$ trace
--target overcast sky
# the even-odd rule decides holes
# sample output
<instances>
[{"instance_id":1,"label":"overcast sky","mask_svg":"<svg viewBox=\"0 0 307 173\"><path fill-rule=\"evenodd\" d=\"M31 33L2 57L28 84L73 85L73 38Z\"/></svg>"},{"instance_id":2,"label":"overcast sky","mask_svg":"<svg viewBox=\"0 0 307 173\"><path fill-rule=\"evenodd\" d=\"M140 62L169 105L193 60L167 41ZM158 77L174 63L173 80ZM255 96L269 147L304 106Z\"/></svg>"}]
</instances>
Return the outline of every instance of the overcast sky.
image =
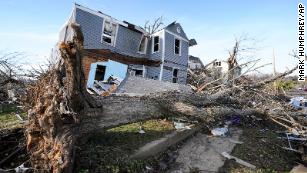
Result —
<instances>
[{"instance_id":1,"label":"overcast sky","mask_svg":"<svg viewBox=\"0 0 307 173\"><path fill-rule=\"evenodd\" d=\"M0 6L0 53L15 51L25 52L28 56L28 62L33 63L39 63L44 61L57 41L59 31L71 12L74 2L81 4L95 10L99 10L120 20L125 20L131 23L142 26L148 20L152 20L160 16L164 16L164 21L165 25L174 21L179 22L189 38L195 38L199 44L190 49L190 54L201 58L204 63L209 62L214 59L226 59L228 56L228 51L232 48L235 38L242 36L250 38L248 42L243 42L243 47L254 48L246 53L250 56L262 59L262 64L272 62L273 48L275 51L277 71L281 72L294 66L297 62L294 58L290 57L289 53L297 47L297 3L302 2L307 6L306 0L227 0L212 1L212 0L172 0L167 1L161 0L107 0L79 0L75 1L67 0L2 0ZM272 72L272 67L267 67L262 70L268 73Z\"/></svg>"}]
</instances>

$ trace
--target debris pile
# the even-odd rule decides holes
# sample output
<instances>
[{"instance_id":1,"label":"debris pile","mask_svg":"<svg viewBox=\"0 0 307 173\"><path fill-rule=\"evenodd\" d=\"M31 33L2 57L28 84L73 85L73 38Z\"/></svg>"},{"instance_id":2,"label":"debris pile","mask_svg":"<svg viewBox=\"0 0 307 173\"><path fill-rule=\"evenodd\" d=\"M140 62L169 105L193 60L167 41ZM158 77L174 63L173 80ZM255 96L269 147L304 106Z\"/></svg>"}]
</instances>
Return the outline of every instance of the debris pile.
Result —
<instances>
[{"instance_id":1,"label":"debris pile","mask_svg":"<svg viewBox=\"0 0 307 173\"><path fill-rule=\"evenodd\" d=\"M54 172L72 172L74 166L74 162L76 145L79 141L83 142L97 131L105 128L147 119L152 118L172 116L183 116L192 120L196 120L211 127L216 124L228 115L239 115L245 117L262 115L266 120L275 122L286 128L288 133L292 133L300 137L306 136L307 132L303 121L304 115L290 109L286 106L288 101L281 98L277 97L275 93L267 92L265 86L295 71L297 67L275 76L258 82L248 83L240 83L232 82L236 79L231 71L236 67L234 56L237 51L237 44L234 49L233 53L229 60L230 65L228 78L226 83L214 85L207 83L204 84L199 82L200 86L196 89L197 93L187 93L178 91L153 93L145 96L124 96L94 97L87 93L81 68L81 61L83 46L83 36L78 24L70 24L75 32L73 40L60 44L59 49L61 53L59 63L38 81L33 92L27 95L32 97L31 105L32 109L29 112L29 123L26 130L27 138L27 148L30 153L31 163L35 169L46 170L51 170ZM234 118L234 122L239 121Z\"/></svg>"}]
</instances>

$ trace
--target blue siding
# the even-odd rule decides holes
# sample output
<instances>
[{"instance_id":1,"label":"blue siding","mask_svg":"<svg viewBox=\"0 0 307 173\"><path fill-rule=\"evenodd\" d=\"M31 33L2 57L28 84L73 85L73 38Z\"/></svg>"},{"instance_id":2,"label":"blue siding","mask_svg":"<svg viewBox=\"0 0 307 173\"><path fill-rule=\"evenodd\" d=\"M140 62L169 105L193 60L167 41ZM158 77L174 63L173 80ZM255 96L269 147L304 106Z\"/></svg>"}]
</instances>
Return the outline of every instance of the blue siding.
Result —
<instances>
[{"instance_id":1,"label":"blue siding","mask_svg":"<svg viewBox=\"0 0 307 173\"><path fill-rule=\"evenodd\" d=\"M132 56L138 57L142 57L145 55L137 53L142 36L142 33L134 31L131 30L123 26L119 25L118 26L118 31L116 35L115 47L111 46L106 43L102 43L101 40L103 23L104 19L103 18L77 8L76 11L76 22L80 24L84 37L84 45L85 49L107 49L120 53Z\"/></svg>"},{"instance_id":2,"label":"blue siding","mask_svg":"<svg viewBox=\"0 0 307 173\"><path fill-rule=\"evenodd\" d=\"M163 32L161 32L157 35L155 35L155 36L159 36L159 51L158 51L154 53L153 52L153 40L154 36L153 36L151 38L148 43L149 43L147 48L147 52L151 60L152 59L157 60L161 60L162 55L163 41L162 36Z\"/></svg>"},{"instance_id":3,"label":"blue siding","mask_svg":"<svg viewBox=\"0 0 307 173\"><path fill-rule=\"evenodd\" d=\"M146 77L152 79L158 80L159 78L160 71L161 67L147 67L146 70Z\"/></svg>"},{"instance_id":4,"label":"blue siding","mask_svg":"<svg viewBox=\"0 0 307 173\"><path fill-rule=\"evenodd\" d=\"M162 79L163 81L172 82L172 70L169 70L164 68L163 71Z\"/></svg>"},{"instance_id":5,"label":"blue siding","mask_svg":"<svg viewBox=\"0 0 307 173\"><path fill-rule=\"evenodd\" d=\"M163 38L163 34L165 34L165 47L164 66L170 67L167 69L163 68L163 72L162 79L164 81L172 82L172 71L170 68L179 68L178 79L178 83L185 84L187 76L188 57L188 53L189 46L188 42L184 40L179 38L181 41L181 54L177 56L174 52L174 48L175 36L165 31L166 30L176 34L185 39L188 39L186 35L180 25L181 24L175 23L171 24L165 28L165 30L154 35L159 37L159 51L152 54L152 41L154 34L148 41L146 55L138 53L139 44L142 38L142 33L126 28L125 26L119 25L117 30L115 43L115 47L101 42L102 30L104 18L76 8L76 12L75 17L76 22L81 25L81 29L83 33L84 37L84 45L85 49L108 49L119 53L128 55L136 57L142 57L146 56L151 59L156 60L162 60ZM161 67L146 67L146 78L159 79ZM60 35L60 39L63 39L64 28ZM177 27L180 27L180 33L177 32Z\"/></svg>"},{"instance_id":6,"label":"blue siding","mask_svg":"<svg viewBox=\"0 0 307 173\"><path fill-rule=\"evenodd\" d=\"M188 64L188 46L189 46L187 42L183 40L180 40L181 48L181 55L178 55L174 53L175 36L169 33L165 32L165 56L164 60L168 62L168 61L179 64L180 65L187 66Z\"/></svg>"},{"instance_id":7,"label":"blue siding","mask_svg":"<svg viewBox=\"0 0 307 173\"><path fill-rule=\"evenodd\" d=\"M129 29L120 25L119 26L116 40L116 44L115 46L118 51L124 54L130 55L133 56L141 56L142 54L137 53L139 48L140 42L142 37L142 33L136 32Z\"/></svg>"},{"instance_id":8,"label":"blue siding","mask_svg":"<svg viewBox=\"0 0 307 173\"><path fill-rule=\"evenodd\" d=\"M179 70L178 73L178 83L182 84L186 84L187 74L187 67L185 66L180 65L169 62L168 63L164 63L163 74L162 80L172 82L173 75L173 71L171 70L165 69L168 68L177 68Z\"/></svg>"},{"instance_id":9,"label":"blue siding","mask_svg":"<svg viewBox=\"0 0 307 173\"><path fill-rule=\"evenodd\" d=\"M188 40L188 38L182 28L180 24L178 23L173 23L169 25L165 28L165 29L182 37ZM180 29L180 33L177 32L177 28L179 27Z\"/></svg>"},{"instance_id":10,"label":"blue siding","mask_svg":"<svg viewBox=\"0 0 307 173\"><path fill-rule=\"evenodd\" d=\"M186 43L186 41L176 37L176 38L180 40L181 48L181 54L179 55L175 54L174 51L175 37L174 35L167 32L165 32L165 49L164 66L170 67L171 68L175 68L179 69L178 74L178 83L185 84L186 84L187 75L188 57L188 52L189 46L187 41ZM163 80L172 82L172 71L164 69L163 70Z\"/></svg>"},{"instance_id":11,"label":"blue siding","mask_svg":"<svg viewBox=\"0 0 307 173\"><path fill-rule=\"evenodd\" d=\"M83 33L84 37L84 48L87 49L113 49L113 47L108 45L104 44L101 43L101 37L103 21L104 20L103 18L84 11L77 8L76 11L76 22L81 25L81 29Z\"/></svg>"}]
</instances>

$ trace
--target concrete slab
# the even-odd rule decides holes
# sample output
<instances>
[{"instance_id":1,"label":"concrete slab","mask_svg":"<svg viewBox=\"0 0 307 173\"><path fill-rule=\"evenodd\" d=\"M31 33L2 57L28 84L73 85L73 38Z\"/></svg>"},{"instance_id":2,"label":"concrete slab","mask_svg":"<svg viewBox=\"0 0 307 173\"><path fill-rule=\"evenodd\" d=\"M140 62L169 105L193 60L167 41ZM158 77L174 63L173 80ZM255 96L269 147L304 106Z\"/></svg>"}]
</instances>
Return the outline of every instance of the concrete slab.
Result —
<instances>
[{"instance_id":1,"label":"concrete slab","mask_svg":"<svg viewBox=\"0 0 307 173\"><path fill-rule=\"evenodd\" d=\"M173 133L169 134L164 137L157 140L151 142L140 148L135 154L130 157L133 159L140 159L145 158L156 155L159 153L164 151L169 147L183 140L192 135L199 130L200 130L200 126L195 126L197 127L193 127L190 129L185 129L174 131Z\"/></svg>"},{"instance_id":2,"label":"concrete slab","mask_svg":"<svg viewBox=\"0 0 307 173\"><path fill-rule=\"evenodd\" d=\"M226 159L220 154L223 152L231 153L236 143L232 141L238 141L239 137L242 133L242 130L235 128L230 128L229 130L231 135L228 137L209 137L208 135L199 133L189 140L180 148L178 152L179 156L177 157L175 166L169 171L172 173L185 173L189 172L193 168L198 168L202 172L218 172L218 169L224 165Z\"/></svg>"}]
</instances>

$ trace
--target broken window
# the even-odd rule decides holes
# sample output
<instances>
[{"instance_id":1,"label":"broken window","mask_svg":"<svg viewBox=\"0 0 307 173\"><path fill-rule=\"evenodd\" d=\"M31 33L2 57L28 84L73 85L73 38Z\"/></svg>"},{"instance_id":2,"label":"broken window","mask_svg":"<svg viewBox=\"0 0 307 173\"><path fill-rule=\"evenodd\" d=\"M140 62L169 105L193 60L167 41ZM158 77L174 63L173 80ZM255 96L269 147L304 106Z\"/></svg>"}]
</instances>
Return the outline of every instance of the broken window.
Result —
<instances>
[{"instance_id":1,"label":"broken window","mask_svg":"<svg viewBox=\"0 0 307 173\"><path fill-rule=\"evenodd\" d=\"M116 32L117 25L116 24L111 22L112 21L105 21L104 24L103 28L102 41L109 44L113 46L114 45L114 41Z\"/></svg>"},{"instance_id":2,"label":"broken window","mask_svg":"<svg viewBox=\"0 0 307 173\"><path fill-rule=\"evenodd\" d=\"M175 39L174 52L176 54L180 55L180 47L181 49L180 44L180 40L176 38Z\"/></svg>"},{"instance_id":3,"label":"broken window","mask_svg":"<svg viewBox=\"0 0 307 173\"><path fill-rule=\"evenodd\" d=\"M159 36L155 36L153 40L153 52L155 52L159 51Z\"/></svg>"},{"instance_id":4,"label":"broken window","mask_svg":"<svg viewBox=\"0 0 307 173\"><path fill-rule=\"evenodd\" d=\"M99 81L103 81L105 76L106 66L101 65L97 65L95 76L95 80Z\"/></svg>"},{"instance_id":5,"label":"broken window","mask_svg":"<svg viewBox=\"0 0 307 173\"><path fill-rule=\"evenodd\" d=\"M137 69L131 69L129 73L130 73L130 76L138 76L143 77L143 70Z\"/></svg>"},{"instance_id":6,"label":"broken window","mask_svg":"<svg viewBox=\"0 0 307 173\"><path fill-rule=\"evenodd\" d=\"M148 41L146 36L143 36L141 40L139 48L139 52L144 54L146 52L147 42Z\"/></svg>"},{"instance_id":7,"label":"broken window","mask_svg":"<svg viewBox=\"0 0 307 173\"><path fill-rule=\"evenodd\" d=\"M172 82L174 83L178 83L178 69L173 69L173 78Z\"/></svg>"},{"instance_id":8,"label":"broken window","mask_svg":"<svg viewBox=\"0 0 307 173\"><path fill-rule=\"evenodd\" d=\"M135 76L143 76L143 70L135 70Z\"/></svg>"}]
</instances>

